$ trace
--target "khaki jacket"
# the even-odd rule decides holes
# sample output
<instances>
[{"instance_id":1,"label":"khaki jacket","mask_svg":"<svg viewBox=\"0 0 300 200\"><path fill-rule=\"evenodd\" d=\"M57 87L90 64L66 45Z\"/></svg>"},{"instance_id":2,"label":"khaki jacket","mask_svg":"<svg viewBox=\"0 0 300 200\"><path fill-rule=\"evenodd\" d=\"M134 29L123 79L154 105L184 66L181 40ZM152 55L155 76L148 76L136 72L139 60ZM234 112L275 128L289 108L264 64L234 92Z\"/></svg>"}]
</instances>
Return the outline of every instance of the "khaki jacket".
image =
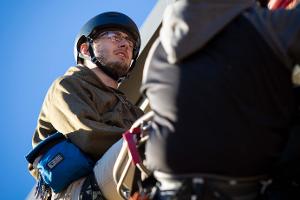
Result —
<instances>
[{"instance_id":1,"label":"khaki jacket","mask_svg":"<svg viewBox=\"0 0 300 200\"><path fill-rule=\"evenodd\" d=\"M50 135L57 131L62 133L68 138L84 152L92 157L93 159L98 160L111 145L121 138L122 133L129 129L135 120L139 118L143 113L140 109L127 100L123 93L110 87L105 86L91 70L84 66L76 66L69 69L64 76L57 78L50 88L44 100L32 141L33 147ZM31 172L35 177L32 166L28 166Z\"/></svg>"}]
</instances>

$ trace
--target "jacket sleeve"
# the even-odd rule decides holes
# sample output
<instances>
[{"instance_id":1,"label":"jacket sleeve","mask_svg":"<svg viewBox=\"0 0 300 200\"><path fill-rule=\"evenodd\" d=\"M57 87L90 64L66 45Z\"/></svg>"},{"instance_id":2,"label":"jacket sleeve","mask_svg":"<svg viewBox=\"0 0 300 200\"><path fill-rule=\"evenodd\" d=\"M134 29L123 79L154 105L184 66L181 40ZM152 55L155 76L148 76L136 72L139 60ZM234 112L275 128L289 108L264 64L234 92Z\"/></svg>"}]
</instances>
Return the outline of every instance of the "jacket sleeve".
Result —
<instances>
[{"instance_id":1,"label":"jacket sleeve","mask_svg":"<svg viewBox=\"0 0 300 200\"><path fill-rule=\"evenodd\" d=\"M97 112L96 104L92 101L91 94L87 88L85 88L83 83L78 80L69 78L65 78L57 81L53 84L48 93L44 106L47 111L47 116L56 130L64 134L85 153L89 154L92 158L97 159L116 141L121 138L121 135L125 130L119 127L109 125L101 121L101 113ZM114 106L112 105L103 105L103 107L108 106Z\"/></svg>"},{"instance_id":2,"label":"jacket sleeve","mask_svg":"<svg viewBox=\"0 0 300 200\"><path fill-rule=\"evenodd\" d=\"M286 51L287 54L290 58L293 64L300 64L300 6L299 4L296 8L289 10L281 9L277 11L271 12L271 15L269 19L269 24L271 28L277 36L282 48Z\"/></svg>"}]
</instances>

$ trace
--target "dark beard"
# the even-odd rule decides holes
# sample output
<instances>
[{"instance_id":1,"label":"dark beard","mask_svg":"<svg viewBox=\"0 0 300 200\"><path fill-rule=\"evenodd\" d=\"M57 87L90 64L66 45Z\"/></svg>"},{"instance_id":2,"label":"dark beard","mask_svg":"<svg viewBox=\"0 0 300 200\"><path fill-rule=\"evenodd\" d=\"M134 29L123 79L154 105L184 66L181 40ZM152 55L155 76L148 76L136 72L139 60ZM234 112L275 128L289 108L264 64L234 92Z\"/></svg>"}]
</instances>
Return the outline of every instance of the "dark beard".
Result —
<instances>
[{"instance_id":1,"label":"dark beard","mask_svg":"<svg viewBox=\"0 0 300 200\"><path fill-rule=\"evenodd\" d=\"M120 62L107 62L107 61L102 55L101 57L97 57L97 58L101 64L102 65L106 67L113 75L119 77L119 78L122 77L126 76L128 71L128 67L127 64Z\"/></svg>"}]
</instances>

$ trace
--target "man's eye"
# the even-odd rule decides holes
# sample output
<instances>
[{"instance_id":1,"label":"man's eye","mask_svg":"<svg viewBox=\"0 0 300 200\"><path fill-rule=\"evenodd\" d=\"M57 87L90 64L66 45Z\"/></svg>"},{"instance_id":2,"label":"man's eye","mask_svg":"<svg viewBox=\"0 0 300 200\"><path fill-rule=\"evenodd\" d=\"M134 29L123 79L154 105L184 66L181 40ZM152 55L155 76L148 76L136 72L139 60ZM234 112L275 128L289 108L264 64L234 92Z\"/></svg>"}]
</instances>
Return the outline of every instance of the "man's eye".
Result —
<instances>
[{"instance_id":1,"label":"man's eye","mask_svg":"<svg viewBox=\"0 0 300 200\"><path fill-rule=\"evenodd\" d=\"M121 40L121 38L115 35L114 37L113 35L113 39L118 42L122 41Z\"/></svg>"}]
</instances>

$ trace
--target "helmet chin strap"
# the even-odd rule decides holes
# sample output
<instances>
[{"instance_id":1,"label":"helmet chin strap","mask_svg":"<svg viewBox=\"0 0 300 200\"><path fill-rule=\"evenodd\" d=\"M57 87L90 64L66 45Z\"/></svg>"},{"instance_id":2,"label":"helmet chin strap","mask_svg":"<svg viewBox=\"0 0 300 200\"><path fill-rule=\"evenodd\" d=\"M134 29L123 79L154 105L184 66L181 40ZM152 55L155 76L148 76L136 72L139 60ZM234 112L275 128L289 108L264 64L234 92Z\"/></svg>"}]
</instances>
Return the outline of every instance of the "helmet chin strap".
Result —
<instances>
[{"instance_id":1,"label":"helmet chin strap","mask_svg":"<svg viewBox=\"0 0 300 200\"><path fill-rule=\"evenodd\" d=\"M87 40L89 44L89 46L88 50L90 54L90 60L95 64L107 75L111 78L119 83L120 83L125 80L125 79L127 76L120 77L115 73L114 73L112 69L108 67L101 64L99 60L95 57L94 51L92 46L93 40L92 38L88 37L87 36Z\"/></svg>"}]
</instances>

